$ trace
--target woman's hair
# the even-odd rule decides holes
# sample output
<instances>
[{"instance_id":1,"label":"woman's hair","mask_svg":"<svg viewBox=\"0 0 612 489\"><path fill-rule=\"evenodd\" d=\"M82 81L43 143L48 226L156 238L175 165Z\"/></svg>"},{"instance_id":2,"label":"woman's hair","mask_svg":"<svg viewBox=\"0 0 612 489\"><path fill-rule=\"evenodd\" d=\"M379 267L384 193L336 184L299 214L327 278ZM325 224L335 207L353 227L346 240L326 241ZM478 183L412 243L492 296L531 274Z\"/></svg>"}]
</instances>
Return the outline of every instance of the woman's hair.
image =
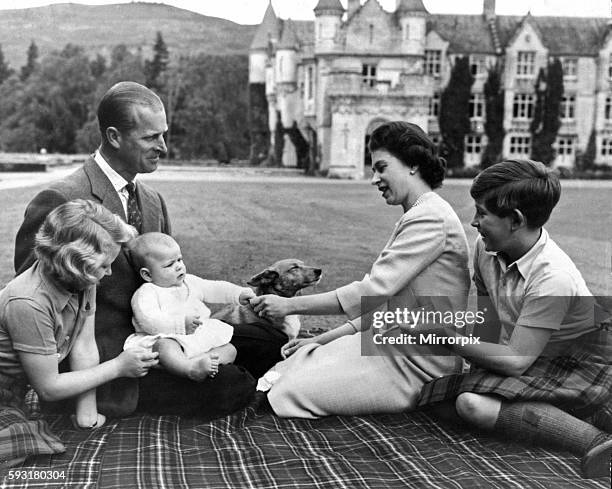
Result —
<instances>
[{"instance_id":1,"label":"woman's hair","mask_svg":"<svg viewBox=\"0 0 612 489\"><path fill-rule=\"evenodd\" d=\"M488 211L500 217L504 217L510 215L514 209L519 209L524 216L529 227L536 228L543 226L548 219L553 209L559 201L561 190L559 179L555 172L548 168L541 162L531 160L509 159L491 166L482 171L473 181L470 192L473 199L482 202Z\"/></svg>"},{"instance_id":2,"label":"woman's hair","mask_svg":"<svg viewBox=\"0 0 612 489\"><path fill-rule=\"evenodd\" d=\"M138 83L129 81L124 81L113 85L105 94L99 104L97 114L99 126L104 142L106 139L106 129L113 126L123 133L128 132L135 127L133 108L136 105L150 107L156 109L163 110L163 105L160 99L152 90Z\"/></svg>"},{"instance_id":3,"label":"woman's hair","mask_svg":"<svg viewBox=\"0 0 612 489\"><path fill-rule=\"evenodd\" d=\"M101 255L111 252L115 245L126 243L138 234L136 230L100 204L90 201L79 199L62 204L49 213L36 235L34 252L45 272L51 275L51 277L69 290L81 290L97 282L92 274L94 265Z\"/></svg>"},{"instance_id":4,"label":"woman's hair","mask_svg":"<svg viewBox=\"0 0 612 489\"><path fill-rule=\"evenodd\" d=\"M387 151L408 166L417 166L420 174L424 181L433 189L440 187L444 179L446 170L446 162L444 158L440 157L436 146L420 127L414 124L403 121L386 122L373 131L370 138L369 147L371 152L382 149Z\"/></svg>"}]
</instances>

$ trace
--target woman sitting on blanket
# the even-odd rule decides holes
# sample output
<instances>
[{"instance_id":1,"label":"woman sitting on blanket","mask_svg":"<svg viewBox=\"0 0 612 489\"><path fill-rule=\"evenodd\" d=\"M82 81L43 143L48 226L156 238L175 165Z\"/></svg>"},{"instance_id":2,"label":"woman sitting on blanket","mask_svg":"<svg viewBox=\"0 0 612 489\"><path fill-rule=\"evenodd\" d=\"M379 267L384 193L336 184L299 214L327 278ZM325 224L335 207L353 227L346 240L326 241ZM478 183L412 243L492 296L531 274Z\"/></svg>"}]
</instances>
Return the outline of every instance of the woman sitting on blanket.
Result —
<instances>
[{"instance_id":1,"label":"woman sitting on blanket","mask_svg":"<svg viewBox=\"0 0 612 489\"><path fill-rule=\"evenodd\" d=\"M449 204L432 190L441 186L445 173L445 161L437 155L437 148L418 126L405 122L390 122L380 126L371 134L370 145L373 175L371 182L380 192L388 205L401 206L404 213L398 221L388 242L363 280L355 282L327 293L289 298L267 295L250 299L256 312L269 317L281 317L291 314L345 314L350 321L339 327L313 338L293 340L283 347L283 355L289 358L272 368L280 376L269 391L268 400L278 416L313 418L337 414L349 415L382 412L398 412L415 407L422 385L434 378L457 371L461 363L454 355L392 356L382 347L370 344L374 350L371 356L362 356L362 314L385 306L390 296L403 296L402 301L418 307L420 298L437 295L467 297L469 289L468 246L462 224ZM361 299L365 296L372 298L366 310L362 310ZM364 333L367 328L365 319L363 325Z\"/></svg>"},{"instance_id":2,"label":"woman sitting on blanket","mask_svg":"<svg viewBox=\"0 0 612 489\"><path fill-rule=\"evenodd\" d=\"M35 249L37 260L30 268L14 279L0 292L0 467L15 466L30 455L60 453L66 451L60 439L51 432L43 420L29 420L24 400L28 383L33 387L41 399L51 401L76 397L75 423L81 428L95 428L104 424L106 418L97 411L95 387L119 377L143 377L157 362L157 354L138 349L123 352L116 358L100 364L94 336L94 320L96 300L96 284L105 276L111 274L111 265L120 251L120 245L135 237L135 230L102 206L89 201L79 200L63 204L50 213L37 234ZM58 365L68 356L72 372L59 373Z\"/></svg>"},{"instance_id":3,"label":"woman sitting on blanket","mask_svg":"<svg viewBox=\"0 0 612 489\"><path fill-rule=\"evenodd\" d=\"M474 280L479 298L479 309L492 308L497 316L485 322L476 334L491 337L480 344L456 344L452 351L472 361L471 373L445 377L426 384L418 405L423 406L448 401L453 402L459 416L473 425L519 441L551 445L568 450L582 457L583 474L591 477L608 475L612 446L612 436L579 418L591 417L596 426L609 432L612 428L612 419L609 402L612 385L612 345L608 331L597 318L595 302L575 264L555 243L543 228L560 196L559 177L541 163L527 160L509 160L485 169L473 182L470 193L475 201L476 211L472 224L481 234L476 243L474 263ZM456 335L453 326L445 329L448 335ZM445 413L445 404L438 404L439 414ZM455 411L447 404L447 416Z\"/></svg>"}]
</instances>

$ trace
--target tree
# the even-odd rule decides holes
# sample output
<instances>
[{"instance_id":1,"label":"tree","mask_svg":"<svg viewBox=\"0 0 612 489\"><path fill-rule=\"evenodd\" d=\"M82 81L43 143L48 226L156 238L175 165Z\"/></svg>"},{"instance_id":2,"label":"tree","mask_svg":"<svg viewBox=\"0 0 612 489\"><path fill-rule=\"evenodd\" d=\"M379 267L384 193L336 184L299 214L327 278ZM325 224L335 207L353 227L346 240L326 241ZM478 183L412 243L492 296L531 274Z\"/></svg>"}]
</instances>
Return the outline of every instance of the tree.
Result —
<instances>
[{"instance_id":1,"label":"tree","mask_svg":"<svg viewBox=\"0 0 612 489\"><path fill-rule=\"evenodd\" d=\"M249 160L252 165L259 165L268 157L270 134L268 123L268 104L265 92L265 83L249 83L249 102L248 121L250 136L250 151Z\"/></svg>"},{"instance_id":2,"label":"tree","mask_svg":"<svg viewBox=\"0 0 612 489\"><path fill-rule=\"evenodd\" d=\"M27 58L26 65L21 68L21 81L27 80L32 73L37 69L38 65L38 58L39 54L37 45L35 44L34 40L32 40L27 52Z\"/></svg>"},{"instance_id":3,"label":"tree","mask_svg":"<svg viewBox=\"0 0 612 489\"><path fill-rule=\"evenodd\" d=\"M484 125L487 138L487 145L483 153L481 163L482 168L486 168L498 162L502 155L505 132L503 124L504 110L504 91L502 87L502 80L503 66L499 61L494 67L489 70L487 79L484 85L486 120Z\"/></svg>"},{"instance_id":4,"label":"tree","mask_svg":"<svg viewBox=\"0 0 612 489\"><path fill-rule=\"evenodd\" d=\"M97 79L101 78L105 72L107 68L106 62L106 58L100 54L97 54L96 58L90 62L90 66L91 74Z\"/></svg>"},{"instance_id":5,"label":"tree","mask_svg":"<svg viewBox=\"0 0 612 489\"><path fill-rule=\"evenodd\" d=\"M1 84L12 75L13 71L5 60L3 51L1 45L0 46L0 84Z\"/></svg>"},{"instance_id":6,"label":"tree","mask_svg":"<svg viewBox=\"0 0 612 489\"><path fill-rule=\"evenodd\" d=\"M169 59L169 55L167 47L163 39L161 32L157 31L156 41L153 47L154 56L152 60L146 60L145 64L146 86L157 91L161 91L164 85L161 79L162 74L167 70Z\"/></svg>"},{"instance_id":7,"label":"tree","mask_svg":"<svg viewBox=\"0 0 612 489\"><path fill-rule=\"evenodd\" d=\"M549 63L546 70L540 69L536 83L536 101L534 115L530 127L532 135L532 147L531 158L547 165L551 164L555 157L554 146L561 123L561 116L560 111L563 94L563 72L561 62L556 57L551 64Z\"/></svg>"},{"instance_id":8,"label":"tree","mask_svg":"<svg viewBox=\"0 0 612 489\"><path fill-rule=\"evenodd\" d=\"M596 153L596 135L595 130L592 130L590 134L588 142L584 152L576 158L576 169L581 170L590 170L595 167Z\"/></svg>"},{"instance_id":9,"label":"tree","mask_svg":"<svg viewBox=\"0 0 612 489\"><path fill-rule=\"evenodd\" d=\"M452 69L449 82L441 95L439 117L440 132L442 137L443 153L447 160L449 168L460 168L463 164L465 137L471 130L469 107L471 88L474 78L470 71L469 58L465 56L457 59Z\"/></svg>"}]
</instances>

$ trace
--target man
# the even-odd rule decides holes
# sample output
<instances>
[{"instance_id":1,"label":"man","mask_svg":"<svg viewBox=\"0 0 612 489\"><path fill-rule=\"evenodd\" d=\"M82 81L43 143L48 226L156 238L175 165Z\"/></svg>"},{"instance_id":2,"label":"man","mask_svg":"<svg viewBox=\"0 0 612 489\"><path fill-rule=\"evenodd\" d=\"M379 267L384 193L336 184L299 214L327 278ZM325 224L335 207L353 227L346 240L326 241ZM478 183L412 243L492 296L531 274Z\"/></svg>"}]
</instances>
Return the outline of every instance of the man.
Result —
<instances>
[{"instance_id":1,"label":"man","mask_svg":"<svg viewBox=\"0 0 612 489\"><path fill-rule=\"evenodd\" d=\"M18 275L36 260L32 252L35 234L48 213L54 208L67 201L79 198L99 202L137 228L140 233L155 231L170 234L171 227L165 202L160 194L134 178L140 173L150 173L156 170L160 159L167 151L164 137L167 127L165 110L159 97L145 86L132 82L120 82L109 89L100 102L98 109L98 119L102 141L100 147L82 168L36 195L27 207L23 223L17 234L15 249L15 269ZM136 410L165 414L198 414L206 416L219 416L236 410L245 405L254 390L254 379L247 371L235 365L223 365L216 376L200 383L176 377L156 368L141 380L122 378L98 388L98 403L100 411L108 415L120 416L129 414ZM112 274L100 283L97 294L96 336L101 362L113 358L121 352L125 338L133 332L130 299L140 283L126 251L122 251L112 266ZM280 346L259 335L255 349L263 355L279 356ZM247 333L239 348L248 348L251 334ZM273 363L277 358L268 358L265 364Z\"/></svg>"}]
</instances>

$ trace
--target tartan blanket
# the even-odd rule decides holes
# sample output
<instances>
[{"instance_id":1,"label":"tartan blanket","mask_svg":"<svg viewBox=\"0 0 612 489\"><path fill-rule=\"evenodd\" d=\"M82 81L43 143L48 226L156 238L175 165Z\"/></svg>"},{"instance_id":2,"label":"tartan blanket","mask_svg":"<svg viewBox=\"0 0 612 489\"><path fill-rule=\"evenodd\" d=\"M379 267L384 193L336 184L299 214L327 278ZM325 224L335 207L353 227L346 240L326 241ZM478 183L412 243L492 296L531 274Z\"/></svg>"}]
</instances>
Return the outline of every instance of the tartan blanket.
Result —
<instances>
[{"instance_id":1,"label":"tartan blanket","mask_svg":"<svg viewBox=\"0 0 612 489\"><path fill-rule=\"evenodd\" d=\"M0 488L66 487L83 489L88 488L267 488L306 487L329 488L515 488L609 488L610 480L587 480L580 478L579 459L567 453L525 447L482 435L476 437L466 431L433 419L423 412L349 417L330 417L318 420L282 419L274 416L264 397L258 393L249 407L233 415L211 421L173 416L134 416L110 422L98 430L91 432L75 430L66 415L48 416L52 429L60 435L67 448L65 454L37 456L26 461L18 471L64 471L64 479L10 479L7 474L0 475Z\"/></svg>"}]
</instances>

